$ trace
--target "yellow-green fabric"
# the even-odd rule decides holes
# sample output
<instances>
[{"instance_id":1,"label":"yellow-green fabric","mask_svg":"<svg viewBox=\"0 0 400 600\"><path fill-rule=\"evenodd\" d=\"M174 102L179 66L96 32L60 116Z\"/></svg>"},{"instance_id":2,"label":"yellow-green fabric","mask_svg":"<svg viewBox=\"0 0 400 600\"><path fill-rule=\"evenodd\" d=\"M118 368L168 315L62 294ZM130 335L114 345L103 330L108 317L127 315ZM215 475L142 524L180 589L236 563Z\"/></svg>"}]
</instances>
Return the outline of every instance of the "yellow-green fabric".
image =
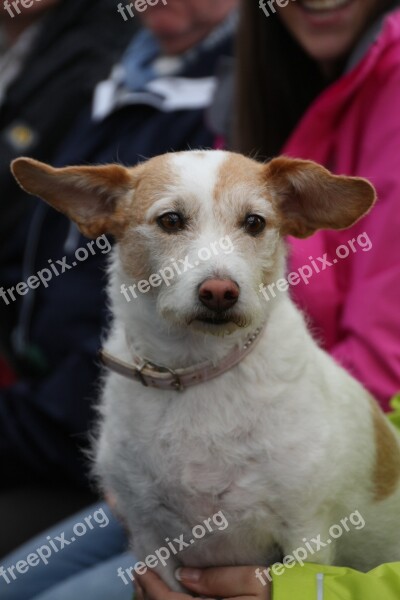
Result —
<instances>
[{"instance_id":1,"label":"yellow-green fabric","mask_svg":"<svg viewBox=\"0 0 400 600\"><path fill-rule=\"evenodd\" d=\"M391 402L392 412L388 414L389 419L394 425L400 429L400 394L396 395Z\"/></svg>"},{"instance_id":2,"label":"yellow-green fabric","mask_svg":"<svg viewBox=\"0 0 400 600\"><path fill-rule=\"evenodd\" d=\"M346 568L325 566L308 563L303 566L297 564L289 568L285 568L282 574L274 575L272 570L272 600L400 600L400 563L391 563L382 565L366 574ZM388 416L389 420L400 430L400 393L391 402L392 411Z\"/></svg>"},{"instance_id":3,"label":"yellow-green fabric","mask_svg":"<svg viewBox=\"0 0 400 600\"><path fill-rule=\"evenodd\" d=\"M392 563L383 565L367 573L361 573L347 568L323 566L308 563L303 566L298 564L289 569L285 569L284 573L279 576L272 576L272 600L400 600L400 563Z\"/></svg>"}]
</instances>

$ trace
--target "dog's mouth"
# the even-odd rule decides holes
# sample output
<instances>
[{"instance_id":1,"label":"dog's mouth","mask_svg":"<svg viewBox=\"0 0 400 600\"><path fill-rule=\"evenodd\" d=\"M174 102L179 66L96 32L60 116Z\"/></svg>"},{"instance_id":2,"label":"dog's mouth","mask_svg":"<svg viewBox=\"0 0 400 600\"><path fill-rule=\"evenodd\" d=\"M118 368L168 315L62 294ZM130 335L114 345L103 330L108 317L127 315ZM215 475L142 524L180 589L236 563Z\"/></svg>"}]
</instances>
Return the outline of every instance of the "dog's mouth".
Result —
<instances>
[{"instance_id":1,"label":"dog's mouth","mask_svg":"<svg viewBox=\"0 0 400 600\"><path fill-rule=\"evenodd\" d=\"M243 328L248 326L248 320L243 315L229 311L223 311L225 312L213 313L209 312L196 314L189 320L189 325L202 325L216 328L221 327L228 326L232 327Z\"/></svg>"},{"instance_id":2,"label":"dog's mouth","mask_svg":"<svg viewBox=\"0 0 400 600\"><path fill-rule=\"evenodd\" d=\"M239 329L243 329L252 325L253 320L250 315L237 310L214 311L208 310L198 306L193 308L190 312L180 315L179 312L170 309L161 313L163 318L174 323L199 332L219 336L229 335Z\"/></svg>"},{"instance_id":3,"label":"dog's mouth","mask_svg":"<svg viewBox=\"0 0 400 600\"><path fill-rule=\"evenodd\" d=\"M204 323L212 325L223 325L228 323L232 321L230 320L232 319L215 316L216 317L205 317L197 318L196 320L201 322Z\"/></svg>"}]
</instances>

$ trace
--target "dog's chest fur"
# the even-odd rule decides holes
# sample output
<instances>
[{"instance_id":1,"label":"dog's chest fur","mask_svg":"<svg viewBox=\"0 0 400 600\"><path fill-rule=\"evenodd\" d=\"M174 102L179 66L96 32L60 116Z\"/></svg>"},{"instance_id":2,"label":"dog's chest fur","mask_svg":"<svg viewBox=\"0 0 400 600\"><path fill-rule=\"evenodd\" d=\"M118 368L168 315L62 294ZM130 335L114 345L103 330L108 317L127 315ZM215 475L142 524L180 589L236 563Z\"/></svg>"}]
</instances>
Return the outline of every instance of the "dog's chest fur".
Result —
<instances>
[{"instance_id":1,"label":"dog's chest fur","mask_svg":"<svg viewBox=\"0 0 400 600\"><path fill-rule=\"evenodd\" d=\"M309 367L318 368L318 360L325 357L304 334L301 315L282 304L286 325L289 329L297 324L298 334L291 337L290 342L276 345L274 327L267 328L259 344L240 366L222 376L179 394L147 388L114 374L108 375L104 392L102 433L98 450L98 466L104 486L116 491L121 512L128 518L133 540L143 526L156 548L163 543L164 538L190 532L190 528L222 510L230 525L222 537L229 540L222 550L205 552L202 545L192 548L186 559L202 563L261 561L276 558L276 544L284 544L287 532L313 520L316 514L309 500L318 495L318 507L334 492L326 466L335 455L346 454L345 443L338 447L335 410L331 411L329 425L326 418L327 403L317 396L323 390L306 382L312 378ZM315 349L314 365L307 355ZM229 548L236 548L233 556Z\"/></svg>"}]
</instances>

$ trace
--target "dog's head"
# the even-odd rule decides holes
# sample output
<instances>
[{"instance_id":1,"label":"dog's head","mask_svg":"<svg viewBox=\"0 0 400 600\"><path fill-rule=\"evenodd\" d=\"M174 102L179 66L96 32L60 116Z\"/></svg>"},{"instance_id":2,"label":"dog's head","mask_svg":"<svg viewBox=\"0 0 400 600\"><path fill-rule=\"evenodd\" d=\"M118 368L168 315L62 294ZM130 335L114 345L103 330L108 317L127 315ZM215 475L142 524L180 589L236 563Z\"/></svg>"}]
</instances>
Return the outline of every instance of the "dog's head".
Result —
<instances>
[{"instance_id":1,"label":"dog's head","mask_svg":"<svg viewBox=\"0 0 400 600\"><path fill-rule=\"evenodd\" d=\"M278 157L265 165L236 154L217 151L192 151L156 157L134 168L113 165L93 167L71 167L56 169L28 158L16 159L12 165L13 174L25 190L42 198L76 222L83 234L93 239L106 233L116 236L122 281L121 291L129 302L148 295L154 299L157 312L164 319L177 325L217 334L231 332L240 327L254 326L265 316L266 304L260 293L260 284L270 284L284 275L284 236L306 237L323 228L342 229L352 225L370 209L375 200L375 190L365 179L334 176L324 168L312 162Z\"/></svg>"}]
</instances>

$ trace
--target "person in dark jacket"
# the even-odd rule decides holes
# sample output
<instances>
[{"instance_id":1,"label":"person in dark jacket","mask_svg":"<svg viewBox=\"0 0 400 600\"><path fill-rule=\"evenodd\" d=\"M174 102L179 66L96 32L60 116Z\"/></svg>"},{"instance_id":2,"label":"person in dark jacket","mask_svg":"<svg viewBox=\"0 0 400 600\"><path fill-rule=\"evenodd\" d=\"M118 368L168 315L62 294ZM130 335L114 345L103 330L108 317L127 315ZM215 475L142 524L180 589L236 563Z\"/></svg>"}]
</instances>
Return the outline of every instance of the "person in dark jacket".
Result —
<instances>
[{"instance_id":1,"label":"person in dark jacket","mask_svg":"<svg viewBox=\"0 0 400 600\"><path fill-rule=\"evenodd\" d=\"M126 46L136 26L134 21L128 25L121 20L111 0L41 0L29 8L21 8L21 14L14 14L13 18L3 8L0 12L0 253L0 282L7 285L20 280L21 250L12 243L15 236L16 228L25 226L29 221L20 217L32 210L33 203L27 202L26 197L11 175L9 167L10 161L20 155L27 155L43 161L52 161L61 144L79 113L90 101L94 85L108 74L110 68ZM9 350L9 311L4 315L4 307L0 305L0 345L4 351Z\"/></svg>"},{"instance_id":2,"label":"person in dark jacket","mask_svg":"<svg viewBox=\"0 0 400 600\"><path fill-rule=\"evenodd\" d=\"M52 464L52 480L64 481L65 475L59 467L55 449L64 431L69 431L70 414L57 413L57 405L65 395L69 400L85 398L94 374L94 366L88 374L84 368L75 376L73 358L66 366L68 351L62 355L61 346L79 345L75 331L71 331L70 339L60 343L60 353L54 352L54 345L49 348L49 365L33 344L26 352L23 336L18 335L17 323L27 323L33 303L22 304L23 296L18 294L15 300L5 295L5 291L16 287L30 267L29 253L35 251L38 220L33 214L36 205L17 185L10 172L10 161L21 154L45 161L52 161L80 112L90 104L94 86L109 73L111 66L120 56L138 26L134 23L125 24L116 12L113 0L40 0L12 17L1 7L0 16L0 291L0 375L0 457L2 469L0 484L0 514L5 515L0 530L0 555L39 530L93 499L93 494L71 489L67 479L66 489L57 493L58 502L44 502L45 493L42 486ZM70 394L66 384L68 377L58 380L47 377L55 364L62 364L75 384L74 394ZM43 323L39 320L36 324L41 331L41 340L55 337L60 326L56 321ZM82 314L82 338L92 323L100 324L98 318ZM68 314L56 314L57 299L52 310L52 316L68 323ZM45 420L52 433L45 437L40 426ZM81 424L87 421L85 407L81 406ZM49 240L58 234L56 229L45 232ZM67 444L60 443L68 457L72 452ZM7 362L12 364L18 376L17 383ZM17 490L22 485L32 485L28 496L25 488ZM31 511L19 510L29 502ZM67 306L68 292L64 291L63 298ZM81 344L79 352L90 352ZM93 290L93 303L99 302ZM84 265L79 276L85 277Z\"/></svg>"},{"instance_id":3,"label":"person in dark jacket","mask_svg":"<svg viewBox=\"0 0 400 600\"><path fill-rule=\"evenodd\" d=\"M107 322L105 291L105 265L109 249L106 238L98 239L90 252L88 242L65 217L41 202L36 206L27 235L15 235L14 243L25 250L22 284L48 269L50 281L28 290L18 301L18 322L13 334L13 348L26 374L18 383L0 392L0 459L3 465L2 484L9 488L24 485L74 485L85 489L88 485L88 475L82 451L87 447L98 383L99 365L97 355L101 342L101 332ZM143 18L148 27L134 36L121 61L113 70L109 78L96 87L92 106L80 115L54 165L118 162L132 166L144 158L173 150L212 146L214 137L205 123L205 113L211 103L216 85L215 73L221 56L232 54L237 17L234 0L169 0L166 15L149 6ZM12 306L9 291L4 288L5 296ZM51 265L60 270L57 276Z\"/></svg>"}]
</instances>

